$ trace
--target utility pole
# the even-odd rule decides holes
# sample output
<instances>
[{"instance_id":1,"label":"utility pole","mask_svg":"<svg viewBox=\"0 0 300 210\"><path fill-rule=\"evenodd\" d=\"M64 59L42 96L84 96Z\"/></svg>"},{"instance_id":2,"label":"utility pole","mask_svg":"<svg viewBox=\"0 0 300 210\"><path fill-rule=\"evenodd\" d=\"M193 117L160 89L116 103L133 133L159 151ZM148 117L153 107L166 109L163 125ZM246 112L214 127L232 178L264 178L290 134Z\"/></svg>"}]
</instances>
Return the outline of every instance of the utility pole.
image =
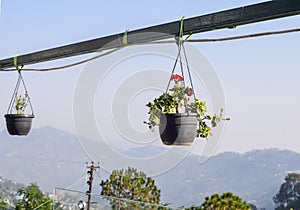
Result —
<instances>
[{"instance_id":1,"label":"utility pole","mask_svg":"<svg viewBox=\"0 0 300 210\"><path fill-rule=\"evenodd\" d=\"M94 165L94 162L91 162L91 165L88 165L86 168L88 169L87 174L89 175L87 183L89 187L88 191L86 192L88 196L87 206L87 210L90 210L91 198L92 190L93 178L94 172L95 170L100 168L99 163L98 165Z\"/></svg>"}]
</instances>

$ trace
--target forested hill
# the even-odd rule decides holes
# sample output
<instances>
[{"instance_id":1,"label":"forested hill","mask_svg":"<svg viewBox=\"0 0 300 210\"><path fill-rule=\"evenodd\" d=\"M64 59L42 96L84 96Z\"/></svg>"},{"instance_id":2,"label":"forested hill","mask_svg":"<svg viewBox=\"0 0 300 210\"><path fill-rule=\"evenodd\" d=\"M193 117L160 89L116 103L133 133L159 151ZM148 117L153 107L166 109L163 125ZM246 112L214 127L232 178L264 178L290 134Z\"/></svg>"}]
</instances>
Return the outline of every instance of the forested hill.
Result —
<instances>
[{"instance_id":1,"label":"forested hill","mask_svg":"<svg viewBox=\"0 0 300 210\"><path fill-rule=\"evenodd\" d=\"M162 189L163 200L169 201L175 204L191 205L192 204L197 205L201 203L205 196L215 193L220 193L229 191L236 194L259 207L263 207L267 209L274 209L274 204L272 199L279 190L280 186L284 181L284 177L290 172L295 171L300 173L300 154L286 150L269 149L253 151L243 154L231 153L224 153L213 157L203 165L199 165L197 156L191 156L187 158L175 168L162 176L157 178L158 184Z\"/></svg>"},{"instance_id":2,"label":"forested hill","mask_svg":"<svg viewBox=\"0 0 300 210\"><path fill-rule=\"evenodd\" d=\"M169 202L176 206L185 206L198 205L203 201L204 197L216 193L220 193L228 191L232 192L251 203L267 209L274 209L272 198L278 191L280 186L284 181L285 174L290 171L300 171L300 154L286 150L270 149L253 151L241 154L229 152L220 154L210 158L205 164L199 164L199 156L191 155L182 160L175 168L159 176L154 177L158 186L161 190L163 203ZM43 191L52 192L55 187L68 187L77 182L81 184L81 190L86 191L86 183L84 179L86 175L85 166L84 162L89 160L81 148L79 143L75 135L50 127L46 127L38 129L33 129L29 136L25 138L20 138L10 137L5 130L0 133L0 175L8 179L17 181L21 183L28 184L36 181ZM127 152L138 157L141 154L156 154L163 148L159 147L147 146L146 147L131 149ZM95 182L95 192L99 192L100 188ZM103 179L107 178L108 174L100 174ZM82 182L77 181L83 177Z\"/></svg>"}]
</instances>

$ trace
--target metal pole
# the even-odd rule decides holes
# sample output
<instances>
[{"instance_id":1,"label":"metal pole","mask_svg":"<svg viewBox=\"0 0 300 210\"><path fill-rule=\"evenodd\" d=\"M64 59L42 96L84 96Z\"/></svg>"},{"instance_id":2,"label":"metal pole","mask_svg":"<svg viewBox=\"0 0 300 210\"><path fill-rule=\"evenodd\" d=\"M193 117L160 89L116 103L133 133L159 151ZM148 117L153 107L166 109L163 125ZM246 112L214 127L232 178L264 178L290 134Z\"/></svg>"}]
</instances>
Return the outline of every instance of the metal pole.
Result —
<instances>
[{"instance_id":1,"label":"metal pole","mask_svg":"<svg viewBox=\"0 0 300 210\"><path fill-rule=\"evenodd\" d=\"M89 181L88 179L87 183L89 186L89 190L87 192L88 197L87 206L87 210L90 210L91 198L92 190L93 178L93 174L94 170L101 168L97 165L97 166L94 165L94 161L93 163L92 161L90 166L87 166L87 169L89 169L87 173L89 176Z\"/></svg>"},{"instance_id":2,"label":"metal pole","mask_svg":"<svg viewBox=\"0 0 300 210\"><path fill-rule=\"evenodd\" d=\"M209 14L190 18L184 20L183 35L193 34L198 33L227 28L233 28L237 26L285 17L300 14L300 0L274 0L232 9ZM124 33L117 34L63 46L23 55L18 56L18 64L26 65L74 56L105 50L117 48L123 46L123 40ZM132 44L145 43L174 37L179 35L180 20L150 27L131 31L128 32L128 38L127 43ZM0 60L0 69L2 69L14 67L14 58L9 58ZM19 52L15 54L22 54Z\"/></svg>"}]
</instances>

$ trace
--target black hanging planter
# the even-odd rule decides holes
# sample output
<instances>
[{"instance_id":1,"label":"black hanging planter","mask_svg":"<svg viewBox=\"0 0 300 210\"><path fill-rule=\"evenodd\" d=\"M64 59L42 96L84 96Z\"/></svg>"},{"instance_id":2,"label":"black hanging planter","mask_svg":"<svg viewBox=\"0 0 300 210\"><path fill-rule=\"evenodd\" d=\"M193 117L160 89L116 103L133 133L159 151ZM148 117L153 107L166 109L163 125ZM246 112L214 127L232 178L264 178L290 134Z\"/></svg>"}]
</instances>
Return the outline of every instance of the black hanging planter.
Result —
<instances>
[{"instance_id":1,"label":"black hanging planter","mask_svg":"<svg viewBox=\"0 0 300 210\"><path fill-rule=\"evenodd\" d=\"M34 115L30 114L6 114L5 116L7 129L10 135L14 135L23 136L27 135L30 131L31 130L32 120L34 117Z\"/></svg>"},{"instance_id":2,"label":"black hanging planter","mask_svg":"<svg viewBox=\"0 0 300 210\"><path fill-rule=\"evenodd\" d=\"M9 135L25 136L30 132L32 124L32 121L34 117L32 106L29 95L22 76L21 73L21 69L19 69L16 65L18 72L18 78L16 86L6 114L4 116L6 120L6 124ZM25 94L23 96L18 93L21 82L23 86ZM31 113L32 114L25 114L24 111L28 104L30 105Z\"/></svg>"},{"instance_id":3,"label":"black hanging planter","mask_svg":"<svg viewBox=\"0 0 300 210\"><path fill-rule=\"evenodd\" d=\"M195 94L189 66L182 38L181 36L178 42L178 52L166 90L162 95L145 105L149 108L148 114L149 114L148 122L143 122L148 125L149 129L153 131L155 126L159 126L160 137L164 145L188 146L192 145L196 137L199 137L207 139L212 134L211 130L223 119L222 116L223 109L222 107L219 114L207 114L206 102L196 98ZM186 82L184 75L184 64L181 55L181 50L183 51L188 78ZM181 75L175 73L174 75L176 66L179 60ZM182 19L180 27L182 29ZM186 85L189 81L190 86ZM227 118L223 120L230 120ZM172 82L173 86L170 86Z\"/></svg>"},{"instance_id":4,"label":"black hanging planter","mask_svg":"<svg viewBox=\"0 0 300 210\"><path fill-rule=\"evenodd\" d=\"M176 113L172 114L161 114L159 128L160 136L163 143L163 144L168 145L185 146L189 146L193 143L197 133L198 123L197 114L193 113Z\"/></svg>"}]
</instances>

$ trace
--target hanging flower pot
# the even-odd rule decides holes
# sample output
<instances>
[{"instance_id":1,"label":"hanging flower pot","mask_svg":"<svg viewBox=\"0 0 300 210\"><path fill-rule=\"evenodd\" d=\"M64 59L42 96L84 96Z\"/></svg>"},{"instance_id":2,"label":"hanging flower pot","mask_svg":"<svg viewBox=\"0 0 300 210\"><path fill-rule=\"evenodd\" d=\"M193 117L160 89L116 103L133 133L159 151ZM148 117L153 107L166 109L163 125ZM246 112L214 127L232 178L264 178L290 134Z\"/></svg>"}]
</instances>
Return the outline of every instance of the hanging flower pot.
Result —
<instances>
[{"instance_id":1,"label":"hanging flower pot","mask_svg":"<svg viewBox=\"0 0 300 210\"><path fill-rule=\"evenodd\" d=\"M145 122L152 131L155 126L159 126L160 137L164 145L168 145L187 146L191 145L196 137L208 138L212 133L211 129L217 125L222 120L223 108L221 108L220 114L207 114L206 102L200 100L195 97L194 89L192 83L191 76L185 52L185 50L183 50L186 61L187 69L191 86L191 87L186 86L183 72L183 66L180 55L181 49L185 47L181 43L179 46L179 52L172 71L170 79L166 91L152 102L150 102L145 106L149 107L149 117L148 122ZM182 75L174 74L174 71L179 57L180 65ZM169 88L172 83L173 87ZM229 118L225 119L229 121Z\"/></svg>"},{"instance_id":2,"label":"hanging flower pot","mask_svg":"<svg viewBox=\"0 0 300 210\"><path fill-rule=\"evenodd\" d=\"M192 113L189 114L185 113L176 113L174 114L162 113L160 117L159 131L161 140L162 140L163 144L168 145L191 145L196 137L198 124L197 115L198 114Z\"/></svg>"},{"instance_id":3,"label":"hanging flower pot","mask_svg":"<svg viewBox=\"0 0 300 210\"><path fill-rule=\"evenodd\" d=\"M20 71L18 71L19 75L18 76L18 80L11 100L9 106L7 113L5 116L7 129L9 134L12 135L24 136L28 134L31 130L32 120L34 117L29 95L27 90L22 76ZM19 91L20 83L22 83L24 88L25 92L24 96L20 95L19 96ZM25 114L25 109L28 105L29 103L31 110L32 114Z\"/></svg>"},{"instance_id":4,"label":"hanging flower pot","mask_svg":"<svg viewBox=\"0 0 300 210\"><path fill-rule=\"evenodd\" d=\"M207 114L206 102L198 100L196 97L193 102L190 97L194 94L190 87L185 88L179 81L175 81L174 87L170 89L170 93L164 93L153 101L148 103L149 111L149 119L146 123L152 130L155 126L159 127L160 136L163 144L168 145L188 146L191 145L196 137L208 138L211 134L211 129L217 125L222 119L223 109L221 108L220 114Z\"/></svg>"},{"instance_id":5,"label":"hanging flower pot","mask_svg":"<svg viewBox=\"0 0 300 210\"><path fill-rule=\"evenodd\" d=\"M6 114L5 116L7 129L10 135L17 135L21 136L23 135L27 135L31 129L32 121L32 120L34 117L34 115L28 114Z\"/></svg>"}]
</instances>

